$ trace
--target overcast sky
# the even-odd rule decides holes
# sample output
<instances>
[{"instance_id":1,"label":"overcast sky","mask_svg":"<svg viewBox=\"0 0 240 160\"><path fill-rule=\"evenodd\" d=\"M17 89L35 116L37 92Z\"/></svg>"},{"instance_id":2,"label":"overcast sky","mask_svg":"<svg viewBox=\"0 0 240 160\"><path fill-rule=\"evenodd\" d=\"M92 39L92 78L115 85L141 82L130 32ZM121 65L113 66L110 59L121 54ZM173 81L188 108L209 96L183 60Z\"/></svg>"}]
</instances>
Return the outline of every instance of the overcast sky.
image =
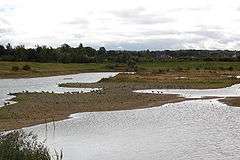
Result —
<instances>
[{"instance_id":1,"label":"overcast sky","mask_svg":"<svg viewBox=\"0 0 240 160\"><path fill-rule=\"evenodd\" d=\"M50 45L56 47L64 43L67 43L72 46L76 46L80 43L97 48L104 45L107 49L119 49L138 50L149 49L153 50L174 49L232 49L230 50L240 49L240 0L0 0L0 43L3 44L10 42L14 45L22 44L28 47L32 47L37 44L42 45Z\"/></svg>"}]
</instances>

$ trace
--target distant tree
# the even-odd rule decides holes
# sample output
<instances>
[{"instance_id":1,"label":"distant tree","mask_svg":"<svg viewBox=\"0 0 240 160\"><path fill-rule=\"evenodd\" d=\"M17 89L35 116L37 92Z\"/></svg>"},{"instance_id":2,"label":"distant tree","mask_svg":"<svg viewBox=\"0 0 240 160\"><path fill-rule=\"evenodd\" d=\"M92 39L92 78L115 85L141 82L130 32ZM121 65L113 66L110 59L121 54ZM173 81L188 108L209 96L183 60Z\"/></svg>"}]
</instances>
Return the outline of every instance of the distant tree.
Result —
<instances>
[{"instance_id":1,"label":"distant tree","mask_svg":"<svg viewBox=\"0 0 240 160\"><path fill-rule=\"evenodd\" d=\"M137 71L137 64L135 60L133 59L131 59L127 61L127 70L130 71Z\"/></svg>"},{"instance_id":2,"label":"distant tree","mask_svg":"<svg viewBox=\"0 0 240 160\"><path fill-rule=\"evenodd\" d=\"M83 44L81 42L78 47L79 48L83 48Z\"/></svg>"},{"instance_id":3,"label":"distant tree","mask_svg":"<svg viewBox=\"0 0 240 160\"><path fill-rule=\"evenodd\" d=\"M7 51L8 50L12 50L13 49L10 43L9 42L6 46Z\"/></svg>"},{"instance_id":4,"label":"distant tree","mask_svg":"<svg viewBox=\"0 0 240 160\"><path fill-rule=\"evenodd\" d=\"M107 51L106 51L105 47L100 47L98 51L99 54L106 54Z\"/></svg>"},{"instance_id":5,"label":"distant tree","mask_svg":"<svg viewBox=\"0 0 240 160\"><path fill-rule=\"evenodd\" d=\"M60 48L62 52L66 52L70 50L68 49L72 48L67 44L62 44Z\"/></svg>"},{"instance_id":6,"label":"distant tree","mask_svg":"<svg viewBox=\"0 0 240 160\"><path fill-rule=\"evenodd\" d=\"M0 45L0 55L4 55L5 53L5 47L2 45Z\"/></svg>"}]
</instances>

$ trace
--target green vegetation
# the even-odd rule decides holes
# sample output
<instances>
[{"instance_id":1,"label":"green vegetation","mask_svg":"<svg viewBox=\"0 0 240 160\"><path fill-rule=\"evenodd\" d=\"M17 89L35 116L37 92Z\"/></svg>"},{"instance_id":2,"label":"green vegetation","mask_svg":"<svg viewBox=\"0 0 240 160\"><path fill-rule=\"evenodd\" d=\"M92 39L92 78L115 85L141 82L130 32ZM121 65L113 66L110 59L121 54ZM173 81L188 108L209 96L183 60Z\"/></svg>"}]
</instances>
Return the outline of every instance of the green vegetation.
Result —
<instances>
[{"instance_id":1,"label":"green vegetation","mask_svg":"<svg viewBox=\"0 0 240 160\"><path fill-rule=\"evenodd\" d=\"M77 47L72 47L67 44L63 44L59 47L56 48L44 46L37 46L34 48L25 48L25 46L21 45L13 47L11 44L7 44L6 46L0 45L0 61L26 61L31 62L54 63L123 63L127 64L130 59L137 62L151 62L167 60L186 60L217 61L240 61L240 51L218 50L177 50L169 51L171 50L159 51L151 51L147 50L139 51L112 50L107 51L104 47L101 47L97 50L91 47L85 47L81 44Z\"/></svg>"},{"instance_id":2,"label":"green vegetation","mask_svg":"<svg viewBox=\"0 0 240 160\"><path fill-rule=\"evenodd\" d=\"M50 160L52 159L47 148L41 143L37 141L37 137L32 134L31 133L27 134L22 131L14 131L12 132L6 134L1 132L0 136L0 160ZM60 160L63 158L63 154L61 152L61 155L56 155L56 160Z\"/></svg>"},{"instance_id":3,"label":"green vegetation","mask_svg":"<svg viewBox=\"0 0 240 160\"><path fill-rule=\"evenodd\" d=\"M150 62L146 62L138 63L132 59L131 59L126 62L126 64L122 63L78 63L70 63L66 64L60 63L48 63L26 62L6 62L0 61L0 78L7 78L30 77L34 77L47 76L69 74L73 74L85 72L93 72L114 71L136 71L140 73L149 72L161 74L170 72L195 71L203 70L208 71L230 71L233 73L240 71L240 67L239 62L228 62L206 61L172 61Z\"/></svg>"},{"instance_id":4,"label":"green vegetation","mask_svg":"<svg viewBox=\"0 0 240 160\"><path fill-rule=\"evenodd\" d=\"M52 63L46 63L26 62L0 62L0 78L8 78L29 77L35 77L48 76L55 75L72 74L86 72L95 72L112 71L112 70L108 68L106 64L102 64L98 63L99 64L94 63L76 64L72 64Z\"/></svg>"},{"instance_id":5,"label":"green vegetation","mask_svg":"<svg viewBox=\"0 0 240 160\"><path fill-rule=\"evenodd\" d=\"M114 77L107 79L102 79L101 82L121 83L125 82L131 84L138 83L143 85L148 84L156 84L158 89L159 88L184 89L201 89L222 88L227 87L235 84L240 83L240 79L239 79L235 77L229 77L229 75L233 76L233 72L227 72L223 71L219 72L209 71L180 71L182 72L176 71L168 71L170 72L160 73L156 73L148 72L132 74L120 74Z\"/></svg>"},{"instance_id":6,"label":"green vegetation","mask_svg":"<svg viewBox=\"0 0 240 160\"><path fill-rule=\"evenodd\" d=\"M138 67L144 70L151 71L165 70L165 71L172 70L227 70L232 71L237 70L235 71L240 71L240 62L230 62L212 61L163 61L159 62L147 62L139 64L138 63Z\"/></svg>"}]
</instances>

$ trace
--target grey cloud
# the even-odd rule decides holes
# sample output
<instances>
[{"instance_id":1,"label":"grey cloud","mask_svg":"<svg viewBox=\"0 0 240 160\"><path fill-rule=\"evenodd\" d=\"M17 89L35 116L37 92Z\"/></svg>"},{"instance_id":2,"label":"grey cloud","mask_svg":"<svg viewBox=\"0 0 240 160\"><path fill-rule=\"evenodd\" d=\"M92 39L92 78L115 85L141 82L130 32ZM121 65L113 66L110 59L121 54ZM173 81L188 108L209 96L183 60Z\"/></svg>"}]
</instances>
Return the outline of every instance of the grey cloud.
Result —
<instances>
[{"instance_id":1,"label":"grey cloud","mask_svg":"<svg viewBox=\"0 0 240 160\"><path fill-rule=\"evenodd\" d=\"M196 31L188 32L185 33L192 34L202 37L206 39L212 39L218 41L220 43L224 44L234 42L240 41L240 35L234 35L229 33L227 34L222 31L222 30L200 30Z\"/></svg>"},{"instance_id":2,"label":"grey cloud","mask_svg":"<svg viewBox=\"0 0 240 160\"><path fill-rule=\"evenodd\" d=\"M7 34L12 32L12 29L8 28L0 28L0 34Z\"/></svg>"},{"instance_id":3,"label":"grey cloud","mask_svg":"<svg viewBox=\"0 0 240 160\"><path fill-rule=\"evenodd\" d=\"M73 37L79 39L80 38L84 38L85 37L84 34L78 33L77 34L73 34Z\"/></svg>"},{"instance_id":4,"label":"grey cloud","mask_svg":"<svg viewBox=\"0 0 240 160\"><path fill-rule=\"evenodd\" d=\"M168 11L173 12L186 11L190 11L191 13L191 11L195 12L202 11L208 11L212 9L212 6L207 6L203 7L199 7L185 8L179 8L171 9Z\"/></svg>"},{"instance_id":5,"label":"grey cloud","mask_svg":"<svg viewBox=\"0 0 240 160\"><path fill-rule=\"evenodd\" d=\"M158 36L169 35L175 35L179 34L179 32L174 30L152 30L144 31L128 32L111 32L110 30L110 32L106 30L106 31L101 32L106 35L114 35L122 37L129 37L134 38L140 36L147 36L145 37L152 36L156 36L160 37Z\"/></svg>"},{"instance_id":6,"label":"grey cloud","mask_svg":"<svg viewBox=\"0 0 240 160\"><path fill-rule=\"evenodd\" d=\"M121 19L122 19L123 22L139 24L151 24L164 23L168 23L174 21L173 19L167 17L161 16L157 14L151 14L145 13L146 9L142 7L138 7L138 8L131 9L118 11L111 11L112 14L117 17Z\"/></svg>"},{"instance_id":7,"label":"grey cloud","mask_svg":"<svg viewBox=\"0 0 240 160\"><path fill-rule=\"evenodd\" d=\"M155 50L176 49L184 49L187 43L198 43L203 40L200 38L190 39L192 40L186 39L169 38L165 38L163 39L156 39L140 40L136 40L136 42L113 42L105 43L105 47L108 49L113 49L120 48L126 50L147 50L145 49Z\"/></svg>"},{"instance_id":8,"label":"grey cloud","mask_svg":"<svg viewBox=\"0 0 240 160\"><path fill-rule=\"evenodd\" d=\"M10 23L4 18L0 17L0 23L9 25Z\"/></svg>"},{"instance_id":9,"label":"grey cloud","mask_svg":"<svg viewBox=\"0 0 240 160\"><path fill-rule=\"evenodd\" d=\"M224 37L224 36L221 32L217 31L202 30L200 30L196 31L187 32L185 33L194 34L200 36L209 38L214 39L220 39Z\"/></svg>"},{"instance_id":10,"label":"grey cloud","mask_svg":"<svg viewBox=\"0 0 240 160\"><path fill-rule=\"evenodd\" d=\"M152 30L150 31L146 31L140 32L141 35L150 36L154 36L169 35L176 35L181 33L179 31L171 30Z\"/></svg>"},{"instance_id":11,"label":"grey cloud","mask_svg":"<svg viewBox=\"0 0 240 160\"><path fill-rule=\"evenodd\" d=\"M86 28L87 28L90 23L88 20L80 18L77 18L72 20L62 23L68 25L75 25L80 26Z\"/></svg>"}]
</instances>

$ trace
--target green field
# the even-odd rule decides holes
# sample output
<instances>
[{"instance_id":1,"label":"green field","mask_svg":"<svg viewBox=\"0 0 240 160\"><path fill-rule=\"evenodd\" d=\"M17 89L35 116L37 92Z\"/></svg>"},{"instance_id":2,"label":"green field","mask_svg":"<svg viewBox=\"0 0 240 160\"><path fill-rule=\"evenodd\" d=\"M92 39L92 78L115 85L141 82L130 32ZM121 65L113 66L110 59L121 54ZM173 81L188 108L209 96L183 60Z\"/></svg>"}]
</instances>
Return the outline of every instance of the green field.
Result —
<instances>
[{"instance_id":1,"label":"green field","mask_svg":"<svg viewBox=\"0 0 240 160\"><path fill-rule=\"evenodd\" d=\"M30 77L34 77L49 76L58 75L71 74L87 72L92 72L115 71L127 71L127 66L123 64L118 67L114 68L108 67L113 64L95 63L86 63L82 64L72 63L65 64L61 63L47 63L25 62L0 62L0 78L11 78ZM139 72L157 71L161 70L170 71L193 70L203 70L236 71L240 71L240 62L219 62L213 61L215 62L197 61L163 61L161 62L153 62L139 63L137 64ZM27 71L22 69L25 64L31 67L31 69ZM15 71L11 68L18 66L19 70Z\"/></svg>"},{"instance_id":2,"label":"green field","mask_svg":"<svg viewBox=\"0 0 240 160\"><path fill-rule=\"evenodd\" d=\"M227 70L231 69L236 70L240 70L240 62L227 62L209 61L162 61L160 62L152 62L142 63L137 66L139 67L148 70L155 70L159 69L166 70L168 69L173 70L177 70L181 69L186 70Z\"/></svg>"},{"instance_id":3,"label":"green field","mask_svg":"<svg viewBox=\"0 0 240 160\"><path fill-rule=\"evenodd\" d=\"M0 62L0 78L9 78L28 77L37 77L46 76L57 75L70 74L86 72L94 72L111 71L111 70L107 68L105 64L95 64L91 63L81 64L72 64L52 63L44 63L26 62ZM28 71L23 70L22 68L25 64L31 67L32 68ZM13 71L11 67L16 66L20 69L17 71Z\"/></svg>"}]
</instances>

